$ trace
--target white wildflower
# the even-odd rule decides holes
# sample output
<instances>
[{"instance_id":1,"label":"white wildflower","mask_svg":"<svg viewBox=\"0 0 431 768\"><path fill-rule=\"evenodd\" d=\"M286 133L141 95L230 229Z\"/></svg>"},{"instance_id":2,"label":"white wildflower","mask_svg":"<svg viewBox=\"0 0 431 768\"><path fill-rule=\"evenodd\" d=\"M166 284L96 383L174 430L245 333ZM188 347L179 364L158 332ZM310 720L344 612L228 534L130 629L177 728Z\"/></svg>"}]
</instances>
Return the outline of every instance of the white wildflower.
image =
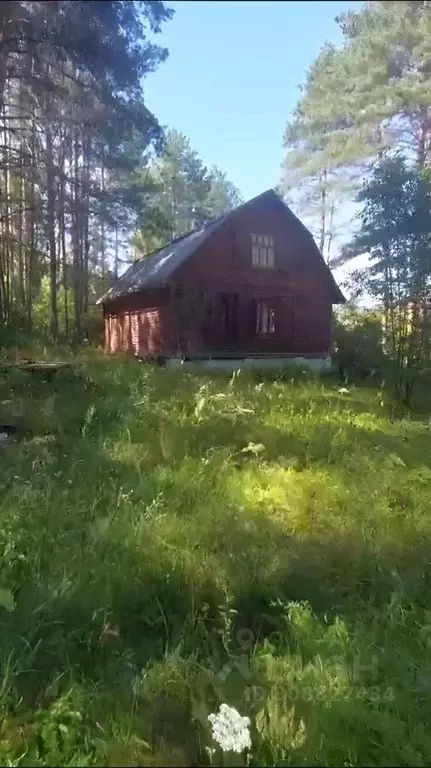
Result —
<instances>
[{"instance_id":1,"label":"white wildflower","mask_svg":"<svg viewBox=\"0 0 431 768\"><path fill-rule=\"evenodd\" d=\"M249 729L250 725L250 718L241 716L235 708L223 703L220 707L219 713L209 715L208 719L212 726L212 738L216 741L223 751L231 751L239 753L251 748L251 741Z\"/></svg>"}]
</instances>

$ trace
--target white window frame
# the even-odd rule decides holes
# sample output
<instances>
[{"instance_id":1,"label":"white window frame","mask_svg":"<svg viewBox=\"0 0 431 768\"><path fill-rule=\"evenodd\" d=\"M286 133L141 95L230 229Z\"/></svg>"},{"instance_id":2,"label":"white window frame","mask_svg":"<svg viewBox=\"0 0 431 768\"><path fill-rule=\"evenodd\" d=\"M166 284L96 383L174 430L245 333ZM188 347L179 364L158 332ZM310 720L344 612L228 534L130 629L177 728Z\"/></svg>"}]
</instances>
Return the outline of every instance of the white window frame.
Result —
<instances>
[{"instance_id":1,"label":"white window frame","mask_svg":"<svg viewBox=\"0 0 431 768\"><path fill-rule=\"evenodd\" d=\"M276 333L275 310L270 301L263 299L256 301L256 335L261 336L270 336Z\"/></svg>"},{"instance_id":2,"label":"white window frame","mask_svg":"<svg viewBox=\"0 0 431 768\"><path fill-rule=\"evenodd\" d=\"M252 259L252 267L274 268L275 264L275 258L274 239L272 235L263 235L255 233L251 233Z\"/></svg>"}]
</instances>

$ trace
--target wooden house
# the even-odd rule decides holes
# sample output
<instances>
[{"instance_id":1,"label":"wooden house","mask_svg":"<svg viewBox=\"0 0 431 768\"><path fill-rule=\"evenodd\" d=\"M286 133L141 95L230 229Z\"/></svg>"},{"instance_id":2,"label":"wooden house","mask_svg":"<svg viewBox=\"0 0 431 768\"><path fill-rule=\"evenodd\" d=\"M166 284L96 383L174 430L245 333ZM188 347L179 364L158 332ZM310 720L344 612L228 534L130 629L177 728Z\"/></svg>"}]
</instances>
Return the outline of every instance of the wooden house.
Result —
<instances>
[{"instance_id":1,"label":"wooden house","mask_svg":"<svg viewBox=\"0 0 431 768\"><path fill-rule=\"evenodd\" d=\"M254 361L258 359L276 362L298 358L317 366L329 358L331 351L331 327L332 305L344 302L344 298L310 233L273 190L269 190L203 227L171 242L161 249L135 262L97 303L103 305L105 328L105 347L107 352L129 351L139 358Z\"/></svg>"}]
</instances>

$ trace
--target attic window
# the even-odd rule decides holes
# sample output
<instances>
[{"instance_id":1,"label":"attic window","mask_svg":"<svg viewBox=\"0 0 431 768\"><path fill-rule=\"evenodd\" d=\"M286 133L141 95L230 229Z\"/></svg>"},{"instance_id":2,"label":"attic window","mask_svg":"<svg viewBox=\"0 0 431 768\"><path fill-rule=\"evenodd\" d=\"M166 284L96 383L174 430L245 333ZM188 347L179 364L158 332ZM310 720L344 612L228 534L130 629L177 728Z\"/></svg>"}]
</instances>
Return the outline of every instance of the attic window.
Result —
<instances>
[{"instance_id":1,"label":"attic window","mask_svg":"<svg viewBox=\"0 0 431 768\"><path fill-rule=\"evenodd\" d=\"M251 236L252 244L252 265L258 267L266 267L273 268L275 263L274 240L273 235L262 235L253 233Z\"/></svg>"}]
</instances>

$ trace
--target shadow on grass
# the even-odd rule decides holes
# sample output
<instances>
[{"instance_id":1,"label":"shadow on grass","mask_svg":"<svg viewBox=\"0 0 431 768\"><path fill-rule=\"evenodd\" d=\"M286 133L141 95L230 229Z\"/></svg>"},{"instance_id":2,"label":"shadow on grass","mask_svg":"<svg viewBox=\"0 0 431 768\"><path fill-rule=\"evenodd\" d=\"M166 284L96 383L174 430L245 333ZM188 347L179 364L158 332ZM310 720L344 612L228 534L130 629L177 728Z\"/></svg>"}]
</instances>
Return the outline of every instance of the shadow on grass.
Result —
<instances>
[{"instance_id":1,"label":"shadow on grass","mask_svg":"<svg viewBox=\"0 0 431 768\"><path fill-rule=\"evenodd\" d=\"M57 455L50 454L50 493L46 500L45 478L35 475L28 490L9 485L9 505L21 502L10 530L18 549L4 566L6 580L15 584L18 603L26 607L4 618L7 622L24 621L12 631L15 636L23 633L33 611L41 632L47 632L51 642L44 641L39 653L55 654L52 647L65 641L69 662L89 678L98 667L96 655L111 647L133 650L135 661L141 666L184 643L184 631L196 632L199 621L221 633L224 623L222 612L227 590L236 613L235 623L251 629L259 641L279 628L280 609L276 602L308 601L316 613L355 615L359 600L382 606L390 597L400 578L414 600L425 597L421 591L429 570L429 546L424 540L410 541L407 548L376 549L368 542L346 534L337 542L287 534L285 528L260 513L235 506L216 471L207 492L217 490L219 508L225 509L225 515L212 516L193 504L193 488L180 487L171 479L166 486L167 502L183 493L184 510L175 511L164 529L167 509L154 507L154 496L162 486L156 470L143 477L134 466L113 460L81 439L64 455L61 441L56 442ZM32 467L41 449L37 446L27 452L21 470ZM32 567L35 557L41 584L36 583ZM215 564L224 578L215 580ZM1 473L3 489L7 487L5 471ZM81 487L90 488L90 496L82 494ZM107 624L117 630L104 632Z\"/></svg>"},{"instance_id":2,"label":"shadow on grass","mask_svg":"<svg viewBox=\"0 0 431 768\"><path fill-rule=\"evenodd\" d=\"M353 633L359 624L362 634L358 652L369 655L367 629L377 614L383 630L395 594L407 610L415 603L417 611L430 609L426 586L430 577L429 542L420 539L407 549L382 549L377 553L365 542L351 541L308 543L297 536L286 536L274 522L236 510L224 522L204 518L205 536L198 543L198 557L191 539L186 557L193 565L180 558L174 546L163 547L153 525L145 533L145 546L122 527L118 518L107 528L94 529L91 514L78 511L75 519L59 518L42 537L49 551L37 554L41 562L38 576L29 571L16 592L17 610L1 616L2 650L6 657L12 652L17 664L15 682L16 698L29 707L46 707L60 692L83 680L92 697L104 701L100 718L134 709L133 723L143 738L185 751L192 761L200 749L193 714L193 698L204 694L190 670L182 671L182 658L214 672L219 689L238 697L257 679L254 671L247 671L235 681L216 678L233 654L247 655L268 638L277 653L284 654L291 648L286 606L293 601L306 601L326 626L336 618L346 621ZM386 648L379 647L379 664L394 673L394 659L411 654L411 665L419 662L420 647L411 633L408 645L402 631L395 632ZM361 703L333 702L339 722L353 723L364 709L364 722L354 727L365 737L369 722L365 715L370 702ZM101 478L118 474L126 487L128 470L100 454L96 458ZM318 653L325 664L325 651L308 639L299 648L304 664ZM298 695L294 701L300 714L307 718L312 704ZM135 686L145 669L153 670L136 699ZM212 551L212 568L199 569L200 560ZM365 671L356 682L357 686L374 684ZM229 601L214 568L224 575ZM324 720L325 704L320 700L316 705ZM172 654L176 659L172 668L164 666ZM376 728L377 740L383 736L380 723ZM240 638L248 637L245 651ZM383 635L372 642L383 643ZM412 672L410 685L416 685Z\"/></svg>"},{"instance_id":3,"label":"shadow on grass","mask_svg":"<svg viewBox=\"0 0 431 768\"><path fill-rule=\"evenodd\" d=\"M316 441L263 425L258 416L253 424L211 416L206 422L185 425L150 410L159 390L156 383L147 385L147 422L129 427L123 401L131 394L123 381L85 377L35 386L16 380L11 393L24 401L21 419L29 419L33 433L53 436L47 444L31 441L11 448L6 462L0 466L0 483L3 494L3 524L0 539L4 554L1 570L2 586L13 590L17 609L0 613L2 644L3 669L10 706L43 707L77 681L86 687L102 717L133 711L134 725L145 737L183 749L193 762L201 750L192 716L193 695L201 695L192 672L181 664L204 667L218 674L233 653L242 651L240 639L248 631L247 654L268 638L280 654L289 646L289 622L286 618L286 604L306 601L322 622L341 617L352 630L361 623L363 649L377 613L383 627L395 594L400 603L425 612L431 609L425 586L431 575L427 532L413 532L407 545L374 547L371 539L344 532L335 540L291 533L274 520L233 501L223 471L227 457L252 442L266 445L266 461L276 463L281 455L294 458L297 471L317 462L329 463L328 448L340 428L316 423ZM399 437L344 425L344 442L372 453L377 440L383 453L396 453L408 467L420 466L430 458L426 433L404 431ZM142 462L115 459L104 445L127 428L130 445L146 440ZM389 659L409 652L412 664L421 647L401 633L391 635L391 647L381 653ZM342 704L338 718L349 723L359 710ZM236 457L238 473L252 466L255 460L244 454ZM216 451L213 469L197 475L211 451ZM172 448L160 444L161 433L169 438ZM168 404L171 394L167 385L163 397ZM240 679L242 690L250 682Z\"/></svg>"}]
</instances>

